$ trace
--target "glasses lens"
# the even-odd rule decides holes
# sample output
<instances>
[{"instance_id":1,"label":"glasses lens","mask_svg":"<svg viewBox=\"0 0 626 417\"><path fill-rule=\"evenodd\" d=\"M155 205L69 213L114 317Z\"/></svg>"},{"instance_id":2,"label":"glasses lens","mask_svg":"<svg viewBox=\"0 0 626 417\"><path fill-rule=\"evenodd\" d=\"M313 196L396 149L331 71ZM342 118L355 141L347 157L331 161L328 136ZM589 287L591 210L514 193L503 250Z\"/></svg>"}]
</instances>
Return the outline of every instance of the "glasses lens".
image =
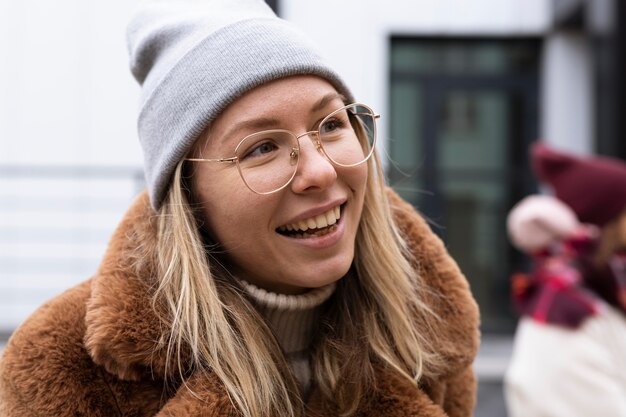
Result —
<instances>
[{"instance_id":1,"label":"glasses lens","mask_svg":"<svg viewBox=\"0 0 626 417\"><path fill-rule=\"evenodd\" d=\"M371 109L361 104L353 104L333 112L322 121L319 128L319 136L326 155L337 165L349 167L363 163L370 157L374 149L376 137L375 120L375 115Z\"/></svg>"},{"instance_id":2,"label":"glasses lens","mask_svg":"<svg viewBox=\"0 0 626 417\"><path fill-rule=\"evenodd\" d=\"M297 140L294 135L287 131L279 130L269 130L248 136L238 145L236 152L238 167L245 183L254 191L260 194L265 194L273 192L283 187L290 182L296 172L299 153Z\"/></svg>"}]
</instances>

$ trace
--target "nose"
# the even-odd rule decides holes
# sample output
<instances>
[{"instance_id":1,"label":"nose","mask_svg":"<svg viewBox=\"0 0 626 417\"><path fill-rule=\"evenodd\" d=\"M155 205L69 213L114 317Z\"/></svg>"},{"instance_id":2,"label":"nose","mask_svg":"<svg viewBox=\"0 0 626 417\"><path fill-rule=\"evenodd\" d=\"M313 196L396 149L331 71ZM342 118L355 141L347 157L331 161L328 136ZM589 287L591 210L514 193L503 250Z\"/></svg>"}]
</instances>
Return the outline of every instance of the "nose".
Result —
<instances>
[{"instance_id":1,"label":"nose","mask_svg":"<svg viewBox=\"0 0 626 417\"><path fill-rule=\"evenodd\" d=\"M332 164L323 153L316 136L316 132L309 132L306 134L299 136L300 149L298 167L296 174L292 181L291 186L292 191L299 193L324 190L333 184L337 178L337 172ZM307 140L304 136L308 137L311 140Z\"/></svg>"}]
</instances>

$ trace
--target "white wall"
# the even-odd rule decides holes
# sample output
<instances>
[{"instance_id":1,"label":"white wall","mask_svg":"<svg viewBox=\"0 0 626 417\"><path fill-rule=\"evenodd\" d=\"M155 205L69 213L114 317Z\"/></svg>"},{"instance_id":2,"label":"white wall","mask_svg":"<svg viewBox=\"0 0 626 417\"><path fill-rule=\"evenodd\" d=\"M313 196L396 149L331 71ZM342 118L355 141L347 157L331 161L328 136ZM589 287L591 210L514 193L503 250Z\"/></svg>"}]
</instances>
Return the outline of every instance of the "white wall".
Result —
<instances>
[{"instance_id":1,"label":"white wall","mask_svg":"<svg viewBox=\"0 0 626 417\"><path fill-rule=\"evenodd\" d=\"M593 149L593 78L590 46L586 40L577 33L552 33L546 38L542 72L542 83L544 88L542 94L543 109L541 130L543 139L552 146L578 154L590 154Z\"/></svg>"},{"instance_id":2,"label":"white wall","mask_svg":"<svg viewBox=\"0 0 626 417\"><path fill-rule=\"evenodd\" d=\"M83 0L0 0L0 148L0 164L42 164L47 165L86 164L140 165L141 159L135 132L135 120L138 89L128 70L124 30L134 0L87 1Z\"/></svg>"},{"instance_id":3,"label":"white wall","mask_svg":"<svg viewBox=\"0 0 626 417\"><path fill-rule=\"evenodd\" d=\"M11 330L41 303L68 287L93 275L100 261L110 235L141 183L137 178L142 163L135 127L138 89L128 69L125 41L125 26L136 0L87 1L83 0L0 0L0 334ZM85 166L86 170L72 170L77 166ZM96 173L103 166L108 173Z\"/></svg>"}]
</instances>

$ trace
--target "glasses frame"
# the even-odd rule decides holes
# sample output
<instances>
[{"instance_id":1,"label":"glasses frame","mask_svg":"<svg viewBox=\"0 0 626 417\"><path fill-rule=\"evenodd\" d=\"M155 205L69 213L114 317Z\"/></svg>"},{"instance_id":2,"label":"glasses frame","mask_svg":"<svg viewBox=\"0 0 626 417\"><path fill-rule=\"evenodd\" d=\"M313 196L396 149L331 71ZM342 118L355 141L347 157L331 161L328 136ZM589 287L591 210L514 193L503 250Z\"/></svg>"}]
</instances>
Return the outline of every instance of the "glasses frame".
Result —
<instances>
[{"instance_id":1,"label":"glasses frame","mask_svg":"<svg viewBox=\"0 0 626 417\"><path fill-rule=\"evenodd\" d=\"M290 155L292 159L296 159L294 172L284 185L274 190L267 192L260 192L253 189L246 180L240 165L238 156L215 158L185 158L184 161L200 162L236 163L239 174L246 187L256 194L261 195L267 195L275 193L284 189L291 183L296 174L300 160L300 138L308 136L318 152L326 158L332 165L340 167L348 168L360 165L369 160L374 151L377 138L376 125L375 121L380 118L380 114L375 113L370 106L360 103L352 103L343 106L324 117L316 130L308 131L298 135L286 129L275 129L265 130L253 133L242 138L235 149L236 155L240 147L249 137L264 133L270 133L275 132L286 133L290 135L295 139L296 147L292 148ZM339 163L333 160L326 152L322 143L320 129L325 123L329 119L335 115L351 107L361 106L369 110L369 114L373 119L373 139L369 154L361 161L357 163L348 165ZM362 138L358 136L359 142ZM355 130L355 134L359 135Z\"/></svg>"}]
</instances>

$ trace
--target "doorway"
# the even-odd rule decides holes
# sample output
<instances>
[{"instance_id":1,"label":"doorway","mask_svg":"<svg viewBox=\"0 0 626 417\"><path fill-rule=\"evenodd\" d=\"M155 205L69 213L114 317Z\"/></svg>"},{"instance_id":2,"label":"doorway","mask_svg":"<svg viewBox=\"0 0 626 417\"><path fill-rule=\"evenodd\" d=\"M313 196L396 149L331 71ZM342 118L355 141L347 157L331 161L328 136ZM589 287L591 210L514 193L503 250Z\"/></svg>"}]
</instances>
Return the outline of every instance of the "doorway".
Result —
<instances>
[{"instance_id":1,"label":"doorway","mask_svg":"<svg viewBox=\"0 0 626 417\"><path fill-rule=\"evenodd\" d=\"M443 39L391 38L390 120L389 151L391 159L388 174L392 186L428 219L434 232L440 236L468 279L481 310L483 330L489 332L513 332L516 317L510 305L509 278L513 271L523 266L523 257L509 245L506 234L506 216L511 207L524 196L536 190L528 165L527 150L530 143L537 138L539 122L538 99L539 41L532 39Z\"/></svg>"}]
</instances>

